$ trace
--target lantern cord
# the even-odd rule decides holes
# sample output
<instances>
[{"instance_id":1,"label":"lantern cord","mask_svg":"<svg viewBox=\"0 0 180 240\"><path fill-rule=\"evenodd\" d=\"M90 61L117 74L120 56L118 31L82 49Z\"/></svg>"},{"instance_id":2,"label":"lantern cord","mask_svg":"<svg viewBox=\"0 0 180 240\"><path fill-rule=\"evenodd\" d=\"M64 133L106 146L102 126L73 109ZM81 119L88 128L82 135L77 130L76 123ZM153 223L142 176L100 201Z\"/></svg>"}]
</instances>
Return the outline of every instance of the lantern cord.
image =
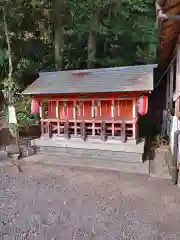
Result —
<instances>
[{"instance_id":1,"label":"lantern cord","mask_svg":"<svg viewBox=\"0 0 180 240\"><path fill-rule=\"evenodd\" d=\"M161 77L158 81L156 85L155 84L155 88L158 86L162 79L165 75L171 66L177 56L177 52L176 54L173 58L169 65Z\"/></svg>"}]
</instances>

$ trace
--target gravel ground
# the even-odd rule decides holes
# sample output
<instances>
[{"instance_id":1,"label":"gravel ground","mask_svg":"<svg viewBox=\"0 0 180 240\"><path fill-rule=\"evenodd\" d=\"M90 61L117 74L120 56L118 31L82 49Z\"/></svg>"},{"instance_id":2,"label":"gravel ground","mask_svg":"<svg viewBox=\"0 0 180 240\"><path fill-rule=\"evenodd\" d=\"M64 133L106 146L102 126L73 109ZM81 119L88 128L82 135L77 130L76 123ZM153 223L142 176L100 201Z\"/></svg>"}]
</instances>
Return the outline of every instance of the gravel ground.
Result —
<instances>
[{"instance_id":1,"label":"gravel ground","mask_svg":"<svg viewBox=\"0 0 180 240\"><path fill-rule=\"evenodd\" d=\"M7 166L0 170L0 239L25 239L32 240L36 239L41 240L61 239L68 240L91 240L122 239L132 240L148 239L153 240L168 239L166 240L180 239L180 191L175 187L171 186L168 180L152 179L147 176L122 173L104 172L93 171L64 168L56 168L38 165L25 164L23 173L18 173L15 167Z\"/></svg>"}]
</instances>

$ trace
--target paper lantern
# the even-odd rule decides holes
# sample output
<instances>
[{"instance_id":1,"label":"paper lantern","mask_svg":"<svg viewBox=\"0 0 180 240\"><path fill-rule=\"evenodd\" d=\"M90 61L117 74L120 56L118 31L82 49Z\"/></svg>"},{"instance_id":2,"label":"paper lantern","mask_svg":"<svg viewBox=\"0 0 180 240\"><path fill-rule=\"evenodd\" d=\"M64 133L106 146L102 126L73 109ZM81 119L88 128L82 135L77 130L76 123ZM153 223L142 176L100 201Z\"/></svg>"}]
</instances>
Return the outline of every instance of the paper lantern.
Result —
<instances>
[{"instance_id":1,"label":"paper lantern","mask_svg":"<svg viewBox=\"0 0 180 240\"><path fill-rule=\"evenodd\" d=\"M39 104L37 100L36 99L32 99L31 106L31 114L39 114Z\"/></svg>"},{"instance_id":2,"label":"paper lantern","mask_svg":"<svg viewBox=\"0 0 180 240\"><path fill-rule=\"evenodd\" d=\"M139 114L143 116L147 114L148 108L148 97L144 95L140 95L142 96L139 96L138 103L138 110Z\"/></svg>"}]
</instances>

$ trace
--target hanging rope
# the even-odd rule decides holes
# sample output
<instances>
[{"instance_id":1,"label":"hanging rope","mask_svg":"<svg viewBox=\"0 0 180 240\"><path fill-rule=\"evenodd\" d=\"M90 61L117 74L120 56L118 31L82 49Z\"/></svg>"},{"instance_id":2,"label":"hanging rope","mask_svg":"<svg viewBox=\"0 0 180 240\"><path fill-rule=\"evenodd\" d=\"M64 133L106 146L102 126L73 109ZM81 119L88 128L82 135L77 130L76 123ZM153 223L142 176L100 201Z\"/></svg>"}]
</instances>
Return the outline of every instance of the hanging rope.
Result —
<instances>
[{"instance_id":1,"label":"hanging rope","mask_svg":"<svg viewBox=\"0 0 180 240\"><path fill-rule=\"evenodd\" d=\"M176 54L173 58L171 62L161 77L158 81L156 85L155 84L155 88L158 86L162 79L165 75L169 69L176 58L177 56L177 52Z\"/></svg>"}]
</instances>

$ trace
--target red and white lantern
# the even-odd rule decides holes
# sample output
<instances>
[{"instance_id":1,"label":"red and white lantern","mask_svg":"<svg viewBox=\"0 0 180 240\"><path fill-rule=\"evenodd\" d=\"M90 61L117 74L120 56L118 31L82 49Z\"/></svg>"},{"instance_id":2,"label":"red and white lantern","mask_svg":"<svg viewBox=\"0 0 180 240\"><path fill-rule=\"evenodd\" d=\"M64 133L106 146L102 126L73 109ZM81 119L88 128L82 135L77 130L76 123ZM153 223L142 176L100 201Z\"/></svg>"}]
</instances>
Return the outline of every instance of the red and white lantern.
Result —
<instances>
[{"instance_id":1,"label":"red and white lantern","mask_svg":"<svg viewBox=\"0 0 180 240\"><path fill-rule=\"evenodd\" d=\"M31 106L31 114L39 114L39 104L37 100L36 99L32 99Z\"/></svg>"},{"instance_id":2,"label":"red and white lantern","mask_svg":"<svg viewBox=\"0 0 180 240\"><path fill-rule=\"evenodd\" d=\"M140 95L142 96L139 96L138 101L138 113L143 116L147 114L148 108L148 97L144 95Z\"/></svg>"}]
</instances>

